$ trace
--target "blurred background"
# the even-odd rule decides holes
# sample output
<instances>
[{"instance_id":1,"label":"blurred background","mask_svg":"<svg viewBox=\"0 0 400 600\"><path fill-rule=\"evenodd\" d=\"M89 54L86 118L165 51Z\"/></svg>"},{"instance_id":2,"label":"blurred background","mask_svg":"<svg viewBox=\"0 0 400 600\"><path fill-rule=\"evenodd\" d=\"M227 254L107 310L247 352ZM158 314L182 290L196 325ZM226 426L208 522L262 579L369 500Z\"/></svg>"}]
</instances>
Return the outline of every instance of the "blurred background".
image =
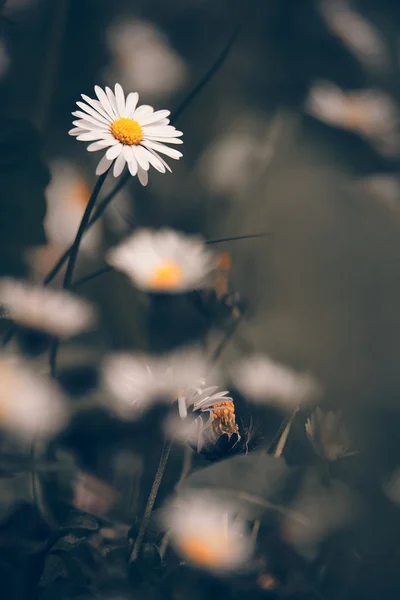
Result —
<instances>
[{"instance_id":1,"label":"blurred background","mask_svg":"<svg viewBox=\"0 0 400 600\"><path fill-rule=\"evenodd\" d=\"M121 83L125 91L139 91L141 103L174 110L215 61L238 26L239 31L225 64L186 108L176 124L184 133L183 159L174 165L172 175L153 174L146 189L132 178L83 247L79 268L81 276L101 266L103 250L127 234L134 223L155 227L167 225L211 239L265 232L266 237L221 243L217 249L231 252L231 287L239 292L248 309L221 360L227 364L250 350L261 351L297 369L311 372L323 383L325 406L350 409L357 428L367 432L372 470L388 472L399 462L398 425L400 318L400 4L389 0L246 0L3 0L0 51L0 273L41 278L71 241L93 184L98 159L68 135L76 102L82 93L93 97L93 87ZM82 288L82 293L100 305L105 329L82 340L84 349L66 346L63 359L95 360L107 349L131 348L158 351L202 339L210 324L183 298L156 303L130 286L120 274L110 273ZM160 446L148 444L150 479L158 459ZM210 344L216 343L222 332L215 328L209 333ZM145 428L137 445L149 443Z\"/></svg>"}]
</instances>

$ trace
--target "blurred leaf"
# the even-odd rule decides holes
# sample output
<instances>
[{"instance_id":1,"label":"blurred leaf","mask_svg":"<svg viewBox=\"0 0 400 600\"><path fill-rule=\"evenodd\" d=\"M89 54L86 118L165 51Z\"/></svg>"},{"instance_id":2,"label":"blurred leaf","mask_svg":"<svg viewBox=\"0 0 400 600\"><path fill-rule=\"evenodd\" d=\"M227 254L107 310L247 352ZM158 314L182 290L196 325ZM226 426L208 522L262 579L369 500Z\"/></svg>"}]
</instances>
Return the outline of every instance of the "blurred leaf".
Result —
<instances>
[{"instance_id":1,"label":"blurred leaf","mask_svg":"<svg viewBox=\"0 0 400 600\"><path fill-rule=\"evenodd\" d=\"M45 196L45 189L50 179L49 171L40 156L41 142L39 136L29 122L11 118L0 115L0 188L1 192L0 203L0 259L1 269L0 274L9 273L13 274L22 272L22 257L24 250L28 247L44 244L46 240L43 227L43 221L46 209Z\"/></svg>"}]
</instances>

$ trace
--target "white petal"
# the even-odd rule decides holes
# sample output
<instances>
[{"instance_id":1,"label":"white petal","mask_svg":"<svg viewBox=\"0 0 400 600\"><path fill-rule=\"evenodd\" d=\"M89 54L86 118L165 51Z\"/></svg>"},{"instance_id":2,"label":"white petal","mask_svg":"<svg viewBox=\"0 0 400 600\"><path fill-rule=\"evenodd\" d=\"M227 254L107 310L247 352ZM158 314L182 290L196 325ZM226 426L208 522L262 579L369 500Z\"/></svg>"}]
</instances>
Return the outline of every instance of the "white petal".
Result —
<instances>
[{"instance_id":1,"label":"white petal","mask_svg":"<svg viewBox=\"0 0 400 600\"><path fill-rule=\"evenodd\" d=\"M113 160L117 158L120 154L123 149L123 145L120 143L116 145L111 147L106 153L106 157L110 160Z\"/></svg>"},{"instance_id":2,"label":"white petal","mask_svg":"<svg viewBox=\"0 0 400 600\"><path fill-rule=\"evenodd\" d=\"M87 147L87 151L92 152L104 149L104 143L102 142L94 142ZM107 144L108 146L108 143Z\"/></svg>"},{"instance_id":3,"label":"white petal","mask_svg":"<svg viewBox=\"0 0 400 600\"><path fill-rule=\"evenodd\" d=\"M82 134L81 134L76 138L80 141L95 141L101 139L103 139L105 134L101 132L97 132L93 131L94 132L86 132Z\"/></svg>"},{"instance_id":4,"label":"white petal","mask_svg":"<svg viewBox=\"0 0 400 600\"><path fill-rule=\"evenodd\" d=\"M154 154L148 149L145 150L146 153L146 157L149 163L158 171L164 174L166 170L165 167L161 161L159 157Z\"/></svg>"},{"instance_id":5,"label":"white petal","mask_svg":"<svg viewBox=\"0 0 400 600\"><path fill-rule=\"evenodd\" d=\"M144 170L139 167L137 175L140 182L143 186L146 186L148 182L148 172Z\"/></svg>"},{"instance_id":6,"label":"white petal","mask_svg":"<svg viewBox=\"0 0 400 600\"><path fill-rule=\"evenodd\" d=\"M170 115L170 111L166 110L161 110L155 112L147 117L143 117L140 124L144 126L145 125L163 120Z\"/></svg>"},{"instance_id":7,"label":"white petal","mask_svg":"<svg viewBox=\"0 0 400 600\"><path fill-rule=\"evenodd\" d=\"M85 130L81 128L75 127L68 131L68 134L73 136L77 136L85 132Z\"/></svg>"},{"instance_id":8,"label":"white petal","mask_svg":"<svg viewBox=\"0 0 400 600\"><path fill-rule=\"evenodd\" d=\"M122 87L119 83L116 83L114 88L117 107L119 117L124 116L125 112L125 96Z\"/></svg>"},{"instance_id":9,"label":"white petal","mask_svg":"<svg viewBox=\"0 0 400 600\"><path fill-rule=\"evenodd\" d=\"M145 149L141 146L137 146L133 147L134 154L136 159L138 163L141 168L147 171L149 168L149 162L147 158L147 153Z\"/></svg>"},{"instance_id":10,"label":"white petal","mask_svg":"<svg viewBox=\"0 0 400 600\"><path fill-rule=\"evenodd\" d=\"M149 147L174 159L178 159L183 156L182 153L172 148L170 148L162 144L157 143L150 140L145 140L141 143L146 147Z\"/></svg>"},{"instance_id":11,"label":"white petal","mask_svg":"<svg viewBox=\"0 0 400 600\"><path fill-rule=\"evenodd\" d=\"M83 94L82 93L82 98L91 106L109 123L113 120L113 116L108 114L108 112L101 102L99 102Z\"/></svg>"},{"instance_id":12,"label":"white petal","mask_svg":"<svg viewBox=\"0 0 400 600\"><path fill-rule=\"evenodd\" d=\"M118 177L122 172L124 169L126 163L125 158L123 152L121 152L117 158L114 164L113 173L114 177Z\"/></svg>"},{"instance_id":13,"label":"white petal","mask_svg":"<svg viewBox=\"0 0 400 600\"><path fill-rule=\"evenodd\" d=\"M147 148L148 152L149 152L155 156L163 165L171 174L172 172L172 171L170 167L162 157L158 155L155 151L149 148Z\"/></svg>"},{"instance_id":14,"label":"white petal","mask_svg":"<svg viewBox=\"0 0 400 600\"><path fill-rule=\"evenodd\" d=\"M128 167L130 172L132 176L136 176L138 171L138 164L135 158L132 153L132 156L129 161L128 163Z\"/></svg>"},{"instance_id":15,"label":"white petal","mask_svg":"<svg viewBox=\"0 0 400 600\"><path fill-rule=\"evenodd\" d=\"M156 136L159 135L160 137L169 138L181 137L184 133L178 130L177 130L172 126L164 126L158 127L155 125L150 125L148 126L144 126L144 135L152 135Z\"/></svg>"},{"instance_id":16,"label":"white petal","mask_svg":"<svg viewBox=\"0 0 400 600\"><path fill-rule=\"evenodd\" d=\"M163 138L159 136L146 135L144 139L149 139L150 141L166 143L167 144L183 144L183 140L182 140L178 138Z\"/></svg>"},{"instance_id":17,"label":"white petal","mask_svg":"<svg viewBox=\"0 0 400 600\"><path fill-rule=\"evenodd\" d=\"M141 123L141 119L148 117L153 114L154 110L151 106L147 105L140 105L136 110L133 116L133 118L139 122L140 125Z\"/></svg>"},{"instance_id":18,"label":"white petal","mask_svg":"<svg viewBox=\"0 0 400 600\"><path fill-rule=\"evenodd\" d=\"M95 132L99 131L105 134L109 134L109 129L106 128L98 125L97 126L87 121L81 120L77 120L72 123L76 126L87 130L87 132Z\"/></svg>"},{"instance_id":19,"label":"white petal","mask_svg":"<svg viewBox=\"0 0 400 600\"><path fill-rule=\"evenodd\" d=\"M94 109L87 105L83 102L78 101L77 104L84 112L93 117L99 122L103 122L108 125L109 122L104 119L101 116L98 112L98 111Z\"/></svg>"},{"instance_id":20,"label":"white petal","mask_svg":"<svg viewBox=\"0 0 400 600\"><path fill-rule=\"evenodd\" d=\"M131 93L133 92L129 93L126 99L126 102L124 116L128 118L131 118L136 108L139 97L138 93Z\"/></svg>"},{"instance_id":21,"label":"white petal","mask_svg":"<svg viewBox=\"0 0 400 600\"><path fill-rule=\"evenodd\" d=\"M72 113L75 117L76 116L97 126L109 129L110 126L110 122L104 119L88 115L86 112L80 111L76 111Z\"/></svg>"},{"instance_id":22,"label":"white petal","mask_svg":"<svg viewBox=\"0 0 400 600\"><path fill-rule=\"evenodd\" d=\"M100 86L95 86L95 92L102 106L111 119L112 120L113 120L118 117L117 116L114 111L105 92L104 91Z\"/></svg>"},{"instance_id":23,"label":"white petal","mask_svg":"<svg viewBox=\"0 0 400 600\"><path fill-rule=\"evenodd\" d=\"M110 160L104 155L102 159L100 161L97 167L96 171L96 175L101 175L105 173L108 169L112 163L112 161Z\"/></svg>"},{"instance_id":24,"label":"white petal","mask_svg":"<svg viewBox=\"0 0 400 600\"><path fill-rule=\"evenodd\" d=\"M117 118L121 115L118 114L118 111L114 94L110 88L108 87L105 88L105 89L108 99L115 114Z\"/></svg>"}]
</instances>

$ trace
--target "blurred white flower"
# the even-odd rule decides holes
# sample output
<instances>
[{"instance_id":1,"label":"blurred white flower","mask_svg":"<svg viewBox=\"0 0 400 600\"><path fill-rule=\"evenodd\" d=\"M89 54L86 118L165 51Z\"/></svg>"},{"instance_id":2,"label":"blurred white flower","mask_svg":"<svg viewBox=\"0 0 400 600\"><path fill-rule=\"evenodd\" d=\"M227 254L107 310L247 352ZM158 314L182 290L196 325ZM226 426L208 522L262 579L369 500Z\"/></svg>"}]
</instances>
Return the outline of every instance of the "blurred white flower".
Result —
<instances>
[{"instance_id":1,"label":"blurred white flower","mask_svg":"<svg viewBox=\"0 0 400 600\"><path fill-rule=\"evenodd\" d=\"M70 135L76 136L79 141L93 142L87 148L90 152L108 149L98 165L96 175L102 175L114 162L113 173L116 178L121 174L126 164L132 176L137 175L143 186L148 184L148 171L151 165L160 173L165 173L166 169L171 170L165 161L158 154L164 154L174 159L180 159L182 153L164 144L179 144L184 143L178 138L183 134L170 124L168 117L171 111L165 110L155 111L152 107L147 105L137 106L139 97L138 93L131 93L126 97L120 84L115 84L114 92L106 86L105 90L95 85L95 91L98 101L82 94L83 102L77 102L78 107L82 110L71 113L79 119L73 122L76 127L69 131Z\"/></svg>"},{"instance_id":2,"label":"blurred white flower","mask_svg":"<svg viewBox=\"0 0 400 600\"><path fill-rule=\"evenodd\" d=\"M318 455L330 461L334 461L341 458L357 453L350 450L350 439L348 431L342 422L342 416L340 412L336 413L332 411L324 413L318 406L307 421L305 427L307 436L315 451Z\"/></svg>"},{"instance_id":3,"label":"blurred white flower","mask_svg":"<svg viewBox=\"0 0 400 600\"><path fill-rule=\"evenodd\" d=\"M76 166L66 160L55 160L50 165L52 179L46 191L47 209L44 224L45 231L48 241L64 250L73 242L91 194L91 191L84 177ZM100 230L96 223L82 238L82 250L91 253L97 250L100 242Z\"/></svg>"},{"instance_id":4,"label":"blurred white flower","mask_svg":"<svg viewBox=\"0 0 400 600\"><path fill-rule=\"evenodd\" d=\"M3 307L7 317L21 325L59 337L70 337L92 327L95 321L95 312L92 306L86 301L66 291L54 290L28 282L5 277L0 279L0 303Z\"/></svg>"},{"instance_id":5,"label":"blurred white flower","mask_svg":"<svg viewBox=\"0 0 400 600\"><path fill-rule=\"evenodd\" d=\"M207 249L202 239L197 236L187 236L169 229L154 230L140 229L115 248L111 249L106 256L106 261L115 268L126 273L138 287L148 291L167 293L176 293L205 287L210 284L210 276L215 266L215 261L213 253Z\"/></svg>"},{"instance_id":6,"label":"blurred white flower","mask_svg":"<svg viewBox=\"0 0 400 600\"><path fill-rule=\"evenodd\" d=\"M168 95L182 86L187 78L187 69L185 64L178 54L173 50L165 36L154 24L139 20L116 22L108 29L107 36L113 60L112 68L115 67L118 77L125 87L138 89L141 94L159 98Z\"/></svg>"},{"instance_id":7,"label":"blurred white flower","mask_svg":"<svg viewBox=\"0 0 400 600\"><path fill-rule=\"evenodd\" d=\"M323 0L319 4L321 13L332 32L340 38L344 44L348 47L361 62L373 68L381 68L387 66L389 62L388 52L383 38L379 31L369 22L358 13L351 8L347 0Z\"/></svg>"},{"instance_id":8,"label":"blurred white flower","mask_svg":"<svg viewBox=\"0 0 400 600\"><path fill-rule=\"evenodd\" d=\"M104 360L103 373L103 381L105 389L110 392L114 400L111 406L122 418L135 419L153 405L154 401L160 399L170 402L177 400L179 395L186 389L196 384L204 374L207 368L205 360L201 353L191 349L187 349L183 351L179 351L163 356L148 356L139 354L123 353L111 355Z\"/></svg>"},{"instance_id":9,"label":"blurred white flower","mask_svg":"<svg viewBox=\"0 0 400 600\"><path fill-rule=\"evenodd\" d=\"M105 482L90 474L83 472L78 472L73 482L72 487L74 495L72 504L80 510L94 515L103 516L106 514L115 501L117 494L116 490Z\"/></svg>"},{"instance_id":10,"label":"blurred white flower","mask_svg":"<svg viewBox=\"0 0 400 600\"><path fill-rule=\"evenodd\" d=\"M333 126L339 127L353 131L367 139L382 154L390 156L396 154L400 147L399 116L398 108L391 98L379 89L367 89L359 91L344 92L336 85L328 81L317 81L311 88L305 105L306 111L315 117Z\"/></svg>"},{"instance_id":11,"label":"blurred white flower","mask_svg":"<svg viewBox=\"0 0 400 600\"><path fill-rule=\"evenodd\" d=\"M256 402L268 403L275 402L284 406L291 407L315 398L320 392L320 387L317 381L310 375L306 373L298 373L287 367L272 360L268 357L263 355L254 355L248 358L238 362L231 371L232 380L243 395Z\"/></svg>"},{"instance_id":12,"label":"blurred white flower","mask_svg":"<svg viewBox=\"0 0 400 600\"><path fill-rule=\"evenodd\" d=\"M0 360L0 428L5 430L21 438L41 437L46 438L56 433L66 425L67 417L66 406L62 394L54 383L32 371L22 363L9 357L3 356Z\"/></svg>"},{"instance_id":13,"label":"blurred white flower","mask_svg":"<svg viewBox=\"0 0 400 600\"><path fill-rule=\"evenodd\" d=\"M171 543L179 555L186 561L196 567L218 573L223 573L235 570L243 570L251 557L253 549L253 544L246 526L246 522L239 517L235 506L217 500L208 494L200 492L195 493L181 494L164 507L162 520L165 528L169 530Z\"/></svg>"}]
</instances>

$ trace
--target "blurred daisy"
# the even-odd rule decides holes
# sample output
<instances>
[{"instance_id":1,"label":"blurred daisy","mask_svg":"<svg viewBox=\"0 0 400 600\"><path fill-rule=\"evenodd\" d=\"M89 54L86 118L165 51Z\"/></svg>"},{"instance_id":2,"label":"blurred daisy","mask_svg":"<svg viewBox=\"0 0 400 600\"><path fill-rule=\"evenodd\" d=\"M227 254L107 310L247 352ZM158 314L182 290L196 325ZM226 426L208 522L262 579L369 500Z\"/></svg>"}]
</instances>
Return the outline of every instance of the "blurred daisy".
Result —
<instances>
[{"instance_id":1,"label":"blurred daisy","mask_svg":"<svg viewBox=\"0 0 400 600\"><path fill-rule=\"evenodd\" d=\"M88 151L96 151L108 149L98 165L96 175L102 175L114 162L113 173L116 178L121 174L126 164L132 176L137 175L142 185L147 185L148 179L148 172L150 165L163 174L170 167L158 154L164 154L173 159L180 159L182 153L164 144L179 144L184 143L178 138L183 134L170 124L168 118L170 111L165 110L155 111L151 106L145 105L137 107L139 97L137 93L130 93L126 98L121 86L116 84L113 92L107 86L105 90L95 85L97 100L81 95L85 102L77 102L78 107L83 110L71 113L79 119L73 122L75 128L69 131L70 135L76 136L79 141L93 141L88 147Z\"/></svg>"},{"instance_id":2,"label":"blurred daisy","mask_svg":"<svg viewBox=\"0 0 400 600\"><path fill-rule=\"evenodd\" d=\"M58 432L66 424L67 416L64 400L58 388L54 383L30 370L23 363L4 356L0 360L0 428L10 432L22 438L28 438L32 436L47 437Z\"/></svg>"},{"instance_id":3,"label":"blurred daisy","mask_svg":"<svg viewBox=\"0 0 400 600\"><path fill-rule=\"evenodd\" d=\"M330 125L350 130L362 136L375 146L380 153L391 156L397 153L400 145L400 139L398 127L399 121L399 111L394 102L382 91L375 89L370 89L358 91L344 92L334 84L326 81L318 81L312 86L305 104L307 112Z\"/></svg>"},{"instance_id":4,"label":"blurred daisy","mask_svg":"<svg viewBox=\"0 0 400 600\"><path fill-rule=\"evenodd\" d=\"M106 390L111 394L114 401L110 406L116 411L120 417L127 419L134 419L139 417L143 411L149 408L157 397L165 393L165 386L161 370L156 360L146 356L126 353L120 353L109 356L105 359L103 367L103 384Z\"/></svg>"},{"instance_id":5,"label":"blurred daisy","mask_svg":"<svg viewBox=\"0 0 400 600\"><path fill-rule=\"evenodd\" d=\"M392 210L398 210L400 206L400 178L393 175L387 174L376 174L361 179L357 182L360 187L364 191L376 201Z\"/></svg>"},{"instance_id":6,"label":"blurred daisy","mask_svg":"<svg viewBox=\"0 0 400 600\"><path fill-rule=\"evenodd\" d=\"M334 461L341 458L358 453L350 450L350 439L348 431L342 422L342 417L340 412L336 414L332 411L324 414L318 406L307 421L305 427L307 436L315 451L319 456L330 461Z\"/></svg>"},{"instance_id":7,"label":"blurred daisy","mask_svg":"<svg viewBox=\"0 0 400 600\"><path fill-rule=\"evenodd\" d=\"M113 59L113 64L111 69L116 68L118 76L126 87L132 87L149 96L158 97L169 95L184 84L187 74L187 68L180 56L174 51L165 35L152 23L139 20L126 21L114 23L107 32L108 41Z\"/></svg>"},{"instance_id":8,"label":"blurred daisy","mask_svg":"<svg viewBox=\"0 0 400 600\"><path fill-rule=\"evenodd\" d=\"M244 568L252 553L253 545L245 523L238 515L235 507L217 500L209 495L198 492L179 496L167 505L163 513L163 523L165 528L169 529L171 542L178 554L187 562L199 568L218 573L223 573Z\"/></svg>"},{"instance_id":9,"label":"blurred daisy","mask_svg":"<svg viewBox=\"0 0 400 600\"><path fill-rule=\"evenodd\" d=\"M59 337L69 337L77 334L92 327L95 320L95 313L93 307L86 301L68 292L51 290L45 287L9 278L0 278L0 303L3 307L8 318L23 326Z\"/></svg>"},{"instance_id":10,"label":"blurred daisy","mask_svg":"<svg viewBox=\"0 0 400 600\"><path fill-rule=\"evenodd\" d=\"M278 363L263 355L255 355L236 364L231 373L232 379L239 390L247 397L256 402L274 402L291 407L299 403L310 400L320 393L318 382L310 375L305 373L298 373L285 366Z\"/></svg>"},{"instance_id":11,"label":"blurred daisy","mask_svg":"<svg viewBox=\"0 0 400 600\"><path fill-rule=\"evenodd\" d=\"M106 261L113 267L126 273L138 287L148 291L166 293L177 293L213 285L209 277L215 267L214 255L206 248L202 238L195 236L187 236L169 229L154 231L147 229L141 229L129 237L118 246L110 250L106 256Z\"/></svg>"},{"instance_id":12,"label":"blurred daisy","mask_svg":"<svg viewBox=\"0 0 400 600\"><path fill-rule=\"evenodd\" d=\"M328 26L334 34L338 36L342 41L355 55L360 61L371 67L376 68L382 67L388 65L389 61L388 52L381 34L373 25L362 17L360 13L352 10L347 0L323 0L319 5L322 15L325 19Z\"/></svg>"}]
</instances>

